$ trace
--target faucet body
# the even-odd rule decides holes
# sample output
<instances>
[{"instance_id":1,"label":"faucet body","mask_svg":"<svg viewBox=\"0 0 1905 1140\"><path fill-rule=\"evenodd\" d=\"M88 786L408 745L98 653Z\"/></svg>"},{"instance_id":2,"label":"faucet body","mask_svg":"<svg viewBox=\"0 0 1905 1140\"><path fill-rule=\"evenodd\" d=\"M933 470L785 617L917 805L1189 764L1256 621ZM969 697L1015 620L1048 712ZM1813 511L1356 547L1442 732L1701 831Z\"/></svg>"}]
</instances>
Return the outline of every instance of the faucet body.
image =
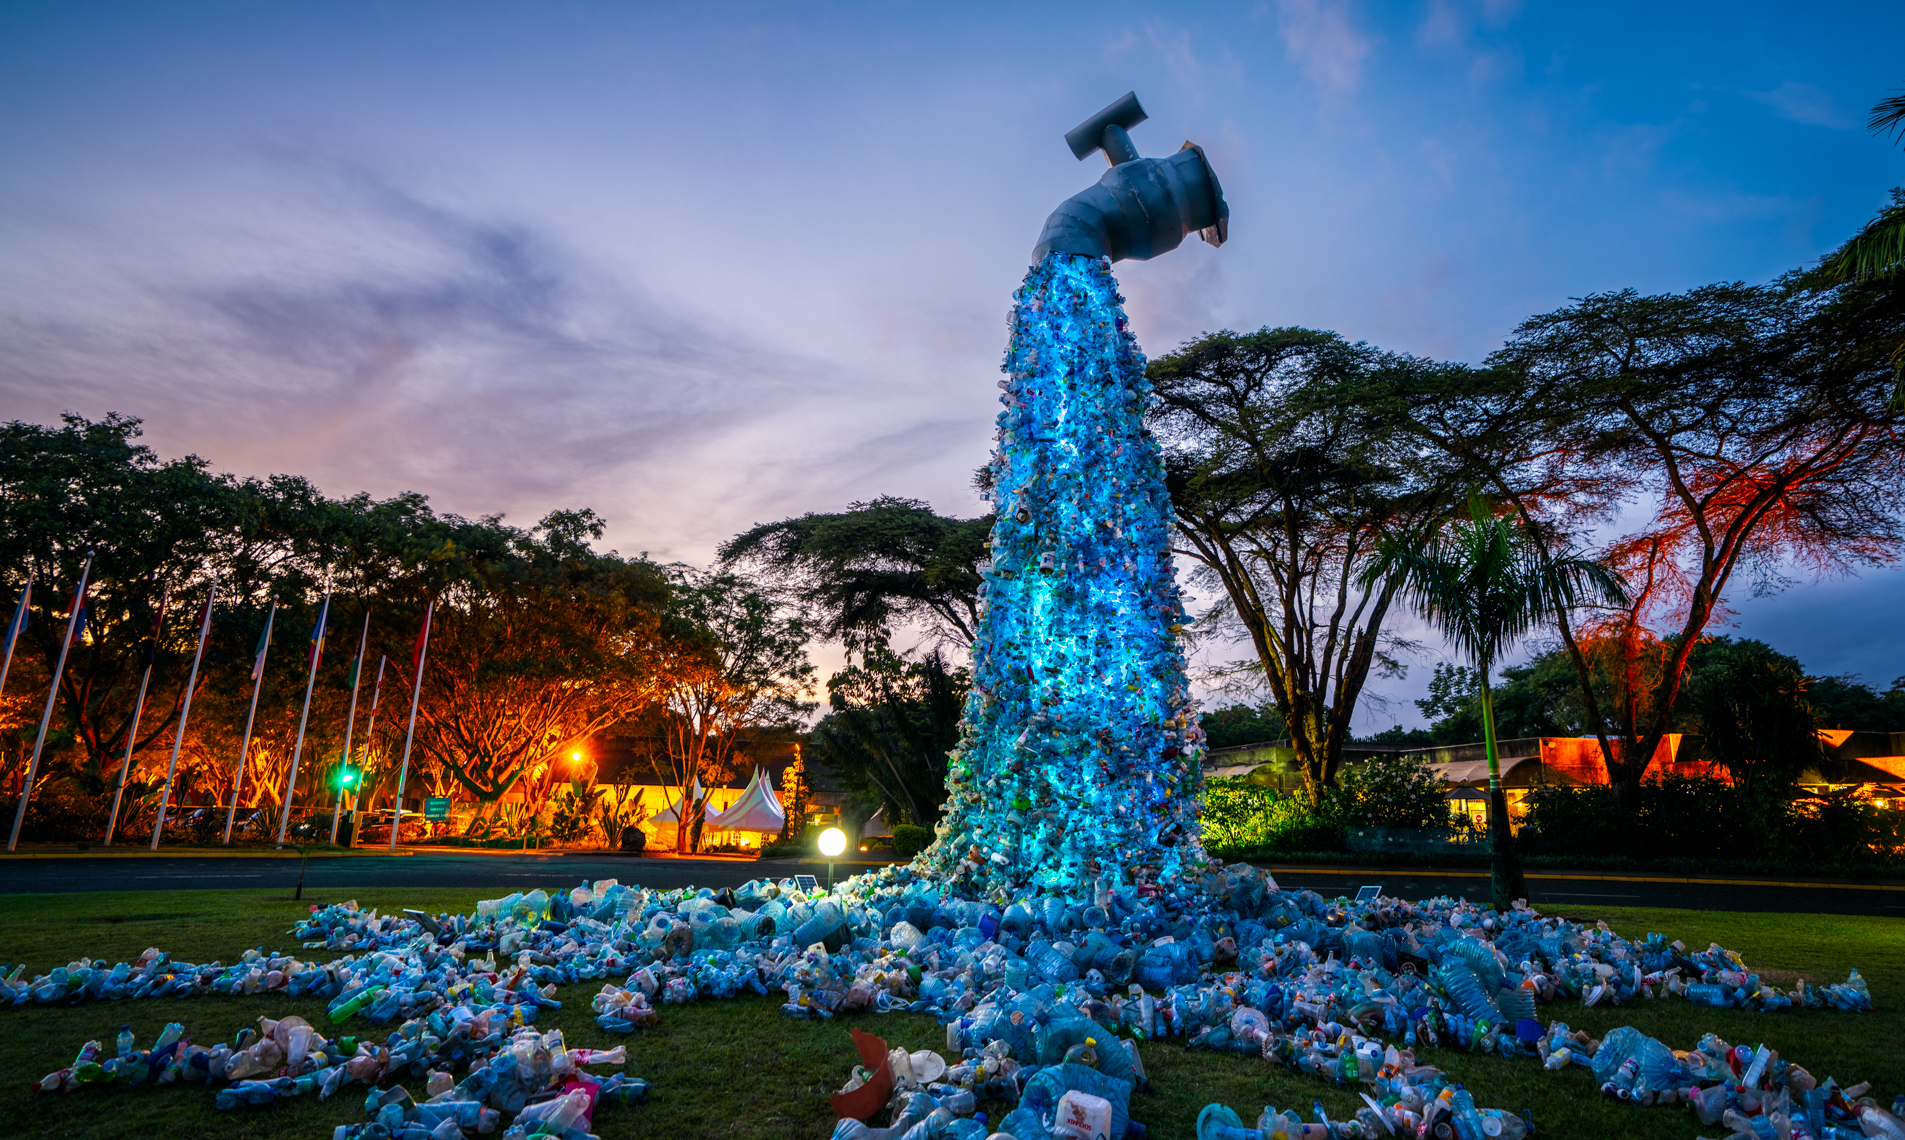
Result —
<instances>
[{"instance_id":1,"label":"faucet body","mask_svg":"<svg viewBox=\"0 0 1905 1140\"><path fill-rule=\"evenodd\" d=\"M1111 167L1098 183L1062 203L1047 219L1034 252L1035 262L1051 251L1118 260L1145 260L1176 248L1189 233L1196 232L1215 247L1227 239L1228 211L1217 177L1201 149L1188 141L1177 154L1162 160L1139 158L1127 131L1147 117L1131 92L1066 135L1068 143L1080 159L1102 149Z\"/></svg>"}]
</instances>

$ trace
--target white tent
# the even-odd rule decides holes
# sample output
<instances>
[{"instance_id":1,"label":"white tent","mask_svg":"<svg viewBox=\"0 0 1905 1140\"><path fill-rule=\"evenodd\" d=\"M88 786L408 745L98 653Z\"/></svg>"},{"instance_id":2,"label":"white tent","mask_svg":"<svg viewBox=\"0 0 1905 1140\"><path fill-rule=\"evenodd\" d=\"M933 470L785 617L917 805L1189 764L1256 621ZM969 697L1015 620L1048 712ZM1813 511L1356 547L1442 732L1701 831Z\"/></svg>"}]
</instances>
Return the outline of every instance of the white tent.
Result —
<instances>
[{"instance_id":1,"label":"white tent","mask_svg":"<svg viewBox=\"0 0 1905 1140\"><path fill-rule=\"evenodd\" d=\"M785 813L772 786L765 780L761 770L757 769L741 796L724 812L708 814L707 826L711 829L765 832L780 832L785 827Z\"/></svg>"},{"instance_id":2,"label":"white tent","mask_svg":"<svg viewBox=\"0 0 1905 1140\"><path fill-rule=\"evenodd\" d=\"M655 822L670 823L681 823L683 805L682 798L678 797L673 803L650 818ZM693 782L687 799L690 807L703 798L703 791L697 775ZM709 818L712 822L713 813L709 812Z\"/></svg>"}]
</instances>

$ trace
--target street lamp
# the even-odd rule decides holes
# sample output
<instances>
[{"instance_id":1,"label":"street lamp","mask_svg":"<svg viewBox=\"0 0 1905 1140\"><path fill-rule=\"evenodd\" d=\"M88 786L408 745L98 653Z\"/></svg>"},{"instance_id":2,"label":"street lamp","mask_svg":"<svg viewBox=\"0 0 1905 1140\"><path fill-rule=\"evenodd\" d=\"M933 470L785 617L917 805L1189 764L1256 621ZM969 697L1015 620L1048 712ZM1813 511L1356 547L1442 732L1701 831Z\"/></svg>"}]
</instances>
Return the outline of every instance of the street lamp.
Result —
<instances>
[{"instance_id":1,"label":"street lamp","mask_svg":"<svg viewBox=\"0 0 1905 1140\"><path fill-rule=\"evenodd\" d=\"M828 889L832 890L834 883L834 861L846 848L847 838L844 832L835 826L822 831L818 843L820 852L829 859L829 872Z\"/></svg>"}]
</instances>

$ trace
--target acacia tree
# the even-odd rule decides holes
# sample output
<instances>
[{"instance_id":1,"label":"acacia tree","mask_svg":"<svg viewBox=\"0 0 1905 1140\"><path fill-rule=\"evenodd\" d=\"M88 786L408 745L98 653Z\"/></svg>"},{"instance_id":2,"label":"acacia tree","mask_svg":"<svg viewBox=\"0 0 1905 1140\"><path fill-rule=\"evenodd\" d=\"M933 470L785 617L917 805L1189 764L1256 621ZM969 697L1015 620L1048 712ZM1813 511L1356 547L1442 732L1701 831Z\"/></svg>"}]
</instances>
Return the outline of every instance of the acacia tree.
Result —
<instances>
[{"instance_id":1,"label":"acacia tree","mask_svg":"<svg viewBox=\"0 0 1905 1140\"><path fill-rule=\"evenodd\" d=\"M1489 361L1491 368L1415 394L1410 420L1417 435L1479 474L1546 546L1560 546L1582 525L1642 512L1646 525L1611 542L1603 557L1630 585L1626 604L1578 627L1566 612L1557 615L1557 630L1576 667L1588 717L1621 800L1632 811L1640 782L1672 721L1690 655L1742 574L1770 586L1791 569L1820 575L1893 559L1905 493L1905 435L1898 414L1889 410L1891 349L1905 328L1898 300L1873 284L1824 298L1781 288L1715 285L1676 295L1600 294L1525 322Z\"/></svg>"},{"instance_id":2,"label":"acacia tree","mask_svg":"<svg viewBox=\"0 0 1905 1140\"><path fill-rule=\"evenodd\" d=\"M825 638L843 640L850 652L885 643L895 622L924 621L940 639L970 646L978 620L979 563L985 558L993 517L962 519L936 515L925 502L889 496L852 504L847 512L809 514L751 528L720 547L722 563L753 565L770 583L794 589L804 604L820 615L816 631Z\"/></svg>"},{"instance_id":3,"label":"acacia tree","mask_svg":"<svg viewBox=\"0 0 1905 1140\"><path fill-rule=\"evenodd\" d=\"M691 849L706 811L706 795L691 802L689 792L698 784L727 778L745 740L792 729L796 719L810 707L800 700L811 688L812 666L805 655L808 631L804 621L751 580L735 573L702 571L683 565L667 567L671 589L657 671L657 698L650 714L661 722L665 756L658 758L681 795L675 848L684 854Z\"/></svg>"},{"instance_id":4,"label":"acacia tree","mask_svg":"<svg viewBox=\"0 0 1905 1140\"><path fill-rule=\"evenodd\" d=\"M1148 372L1157 396L1148 416L1162 443L1181 552L1198 562L1200 578L1224 591L1216 618L1238 622L1250 640L1258 668L1288 729L1307 793L1315 803L1337 776L1355 705L1372 673L1401 672L1390 651L1398 644L1385 628L1396 590L1393 581L1362 582L1358 577L1385 537L1405 532L1445 507L1460 484L1459 467L1419 451L1392 420L1399 394L1437 368L1310 329L1265 329L1248 335L1220 331L1151 363Z\"/></svg>"},{"instance_id":5,"label":"acacia tree","mask_svg":"<svg viewBox=\"0 0 1905 1140\"><path fill-rule=\"evenodd\" d=\"M529 809L538 810L561 778L561 762L586 739L622 720L653 698L661 684L657 641L668 588L658 567L589 551L585 539L601 534L601 522L588 512L563 512L546 519L532 532L515 531L490 518L474 525L457 519L452 544L495 546L465 559L465 575L441 593L432 623L415 748L482 804L493 804L513 789L523 792Z\"/></svg>"}]
</instances>

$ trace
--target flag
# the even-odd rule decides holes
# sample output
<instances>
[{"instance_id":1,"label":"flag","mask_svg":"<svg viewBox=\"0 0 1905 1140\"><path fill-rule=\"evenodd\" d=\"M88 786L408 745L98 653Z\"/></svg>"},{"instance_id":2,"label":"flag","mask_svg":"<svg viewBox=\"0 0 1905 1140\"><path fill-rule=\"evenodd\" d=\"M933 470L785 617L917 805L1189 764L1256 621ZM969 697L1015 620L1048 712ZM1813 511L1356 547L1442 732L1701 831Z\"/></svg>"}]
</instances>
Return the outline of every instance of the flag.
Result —
<instances>
[{"instance_id":1,"label":"flag","mask_svg":"<svg viewBox=\"0 0 1905 1140\"><path fill-rule=\"evenodd\" d=\"M32 590L32 582L29 578L17 603L15 612L7 628L5 639L4 652L11 653L18 637L25 631L30 615L29 607Z\"/></svg>"},{"instance_id":2,"label":"flag","mask_svg":"<svg viewBox=\"0 0 1905 1140\"><path fill-rule=\"evenodd\" d=\"M249 676L255 681L261 677L265 665L269 646L271 641L272 623L269 617L267 624L261 635L254 654L254 665Z\"/></svg>"},{"instance_id":3,"label":"flag","mask_svg":"<svg viewBox=\"0 0 1905 1140\"><path fill-rule=\"evenodd\" d=\"M67 641L68 648L80 639L87 629L90 607L89 586L85 586L78 591L69 615L72 619L72 629Z\"/></svg>"},{"instance_id":4,"label":"flag","mask_svg":"<svg viewBox=\"0 0 1905 1140\"><path fill-rule=\"evenodd\" d=\"M345 688L356 689L359 684L359 679L363 658L363 653L361 649L359 654L353 657L349 667L348 675Z\"/></svg>"},{"instance_id":5,"label":"flag","mask_svg":"<svg viewBox=\"0 0 1905 1140\"><path fill-rule=\"evenodd\" d=\"M165 615L169 599L169 586L163 592L156 614L152 632L140 666L141 670L150 670L155 662Z\"/></svg>"},{"instance_id":6,"label":"flag","mask_svg":"<svg viewBox=\"0 0 1905 1140\"><path fill-rule=\"evenodd\" d=\"M380 665L374 686L371 712L374 716L377 709L381 693L381 683L387 658L380 656Z\"/></svg>"},{"instance_id":7,"label":"flag","mask_svg":"<svg viewBox=\"0 0 1905 1140\"><path fill-rule=\"evenodd\" d=\"M197 624L201 631L201 637L194 668L202 666L204 657L210 646L210 638L204 635L204 631L208 631L215 592L215 583L209 592L206 600L201 609Z\"/></svg>"},{"instance_id":8,"label":"flag","mask_svg":"<svg viewBox=\"0 0 1905 1140\"><path fill-rule=\"evenodd\" d=\"M320 664L328 617L328 608L329 598L327 593L312 633L307 658L307 666L313 670Z\"/></svg>"}]
</instances>

